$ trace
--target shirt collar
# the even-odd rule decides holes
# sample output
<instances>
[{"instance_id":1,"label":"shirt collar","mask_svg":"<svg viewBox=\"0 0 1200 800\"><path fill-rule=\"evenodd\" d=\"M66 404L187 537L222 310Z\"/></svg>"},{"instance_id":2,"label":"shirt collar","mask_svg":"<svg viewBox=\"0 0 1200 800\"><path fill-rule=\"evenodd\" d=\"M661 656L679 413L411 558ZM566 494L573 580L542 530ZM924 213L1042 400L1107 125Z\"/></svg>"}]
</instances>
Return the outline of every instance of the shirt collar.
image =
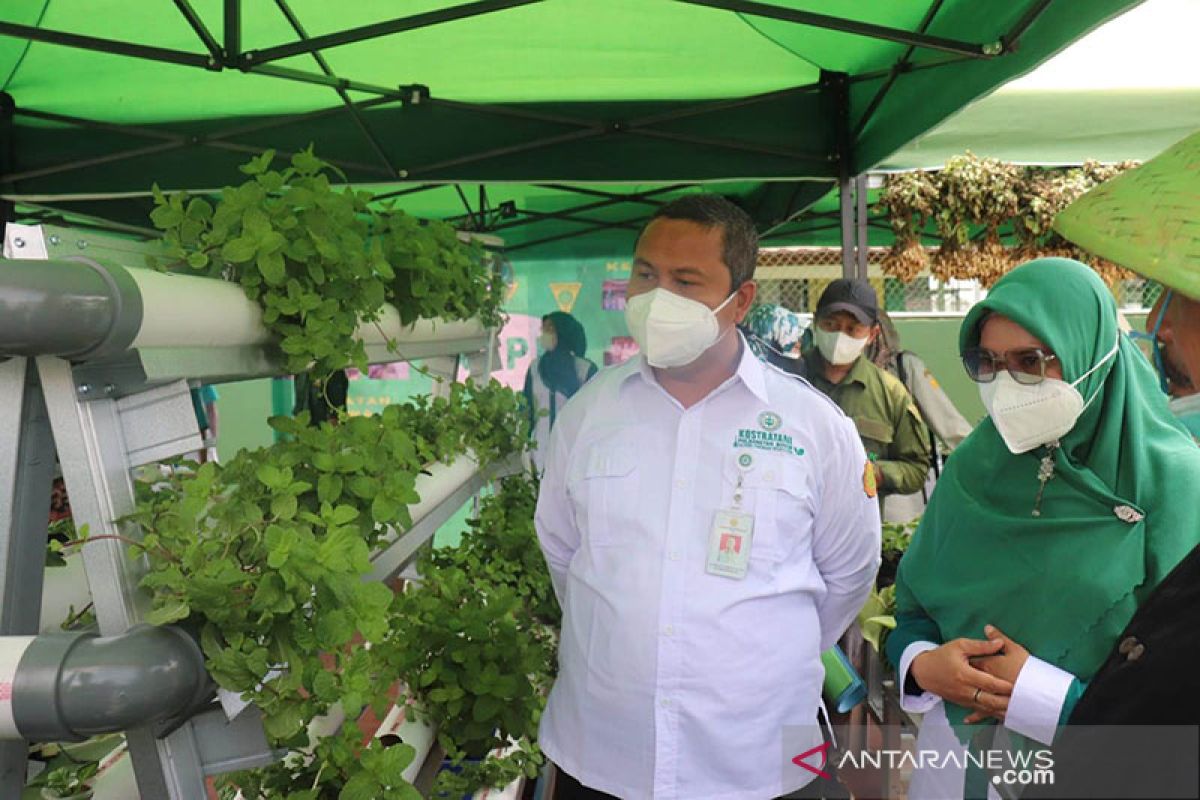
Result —
<instances>
[{"instance_id":1,"label":"shirt collar","mask_svg":"<svg viewBox=\"0 0 1200 800\"><path fill-rule=\"evenodd\" d=\"M742 332L738 329L737 334L741 342L741 355L734 377L738 379L764 404L769 403L765 374L766 366L752 351ZM623 380L627 380L637 374L650 385L658 385L652 369L643 355L639 354L629 361L635 362Z\"/></svg>"}]
</instances>

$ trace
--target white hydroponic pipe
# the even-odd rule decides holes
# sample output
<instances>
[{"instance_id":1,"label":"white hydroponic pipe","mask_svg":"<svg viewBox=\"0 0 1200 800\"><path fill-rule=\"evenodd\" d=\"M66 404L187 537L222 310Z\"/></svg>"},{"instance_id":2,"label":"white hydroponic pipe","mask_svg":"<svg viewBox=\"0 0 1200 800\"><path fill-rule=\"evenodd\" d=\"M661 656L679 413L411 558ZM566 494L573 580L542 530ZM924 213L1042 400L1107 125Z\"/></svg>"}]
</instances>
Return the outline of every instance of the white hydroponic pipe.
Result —
<instances>
[{"instance_id":1,"label":"white hydroponic pipe","mask_svg":"<svg viewBox=\"0 0 1200 800\"><path fill-rule=\"evenodd\" d=\"M221 280L158 271L77 256L53 260L0 260L0 355L55 355L79 362L114 355L130 349L251 347L269 344L273 338L262 322L261 308L246 297L240 286ZM390 339L399 342L401 359L406 347L413 348L421 358L423 344L463 342L463 350L483 350L488 332L478 320L460 321L421 320L409 327L402 326L397 309L387 304L379 321L361 325L356 335L369 347L385 345Z\"/></svg>"}]
</instances>

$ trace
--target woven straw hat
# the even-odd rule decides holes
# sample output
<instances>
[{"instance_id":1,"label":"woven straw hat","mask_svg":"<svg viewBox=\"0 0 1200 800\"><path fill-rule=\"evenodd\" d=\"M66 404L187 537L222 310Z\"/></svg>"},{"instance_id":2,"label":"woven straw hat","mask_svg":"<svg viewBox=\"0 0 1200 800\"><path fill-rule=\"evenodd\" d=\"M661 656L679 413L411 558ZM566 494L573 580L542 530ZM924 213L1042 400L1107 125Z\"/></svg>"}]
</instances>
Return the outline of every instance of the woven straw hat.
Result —
<instances>
[{"instance_id":1,"label":"woven straw hat","mask_svg":"<svg viewBox=\"0 0 1200 800\"><path fill-rule=\"evenodd\" d=\"M1200 133L1195 133L1139 167L1124 173L1084 194L1057 216L1053 227L1063 236L1089 252L1121 265L1200 301Z\"/></svg>"}]
</instances>

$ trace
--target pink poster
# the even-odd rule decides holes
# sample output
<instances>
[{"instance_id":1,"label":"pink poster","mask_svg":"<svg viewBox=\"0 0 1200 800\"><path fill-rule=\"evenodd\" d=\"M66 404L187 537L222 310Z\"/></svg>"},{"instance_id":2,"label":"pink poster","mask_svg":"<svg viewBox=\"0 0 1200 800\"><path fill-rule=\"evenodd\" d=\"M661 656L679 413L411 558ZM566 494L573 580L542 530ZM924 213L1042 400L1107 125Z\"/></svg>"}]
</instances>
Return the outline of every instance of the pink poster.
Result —
<instances>
[{"instance_id":1,"label":"pink poster","mask_svg":"<svg viewBox=\"0 0 1200 800\"><path fill-rule=\"evenodd\" d=\"M490 375L504 385L518 391L523 390L526 374L536 354L536 340L541 327L540 317L510 313L507 322L498 335L498 348L500 360ZM465 381L469 373L464 367L458 375L458 380Z\"/></svg>"},{"instance_id":2,"label":"pink poster","mask_svg":"<svg viewBox=\"0 0 1200 800\"><path fill-rule=\"evenodd\" d=\"M604 351L604 365L609 366L622 363L640 351L633 337L619 336L611 339L609 347Z\"/></svg>"}]
</instances>

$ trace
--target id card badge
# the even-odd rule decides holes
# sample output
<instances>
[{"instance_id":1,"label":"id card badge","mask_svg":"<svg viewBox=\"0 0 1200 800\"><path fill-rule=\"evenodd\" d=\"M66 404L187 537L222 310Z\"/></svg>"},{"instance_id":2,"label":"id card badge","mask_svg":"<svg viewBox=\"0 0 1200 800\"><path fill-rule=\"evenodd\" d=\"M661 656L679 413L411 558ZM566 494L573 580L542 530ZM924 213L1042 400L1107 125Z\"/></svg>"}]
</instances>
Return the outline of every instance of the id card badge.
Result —
<instances>
[{"instance_id":1,"label":"id card badge","mask_svg":"<svg viewBox=\"0 0 1200 800\"><path fill-rule=\"evenodd\" d=\"M740 509L720 509L715 512L709 541L706 571L710 574L737 579L744 578L748 570L753 531L753 515Z\"/></svg>"}]
</instances>

